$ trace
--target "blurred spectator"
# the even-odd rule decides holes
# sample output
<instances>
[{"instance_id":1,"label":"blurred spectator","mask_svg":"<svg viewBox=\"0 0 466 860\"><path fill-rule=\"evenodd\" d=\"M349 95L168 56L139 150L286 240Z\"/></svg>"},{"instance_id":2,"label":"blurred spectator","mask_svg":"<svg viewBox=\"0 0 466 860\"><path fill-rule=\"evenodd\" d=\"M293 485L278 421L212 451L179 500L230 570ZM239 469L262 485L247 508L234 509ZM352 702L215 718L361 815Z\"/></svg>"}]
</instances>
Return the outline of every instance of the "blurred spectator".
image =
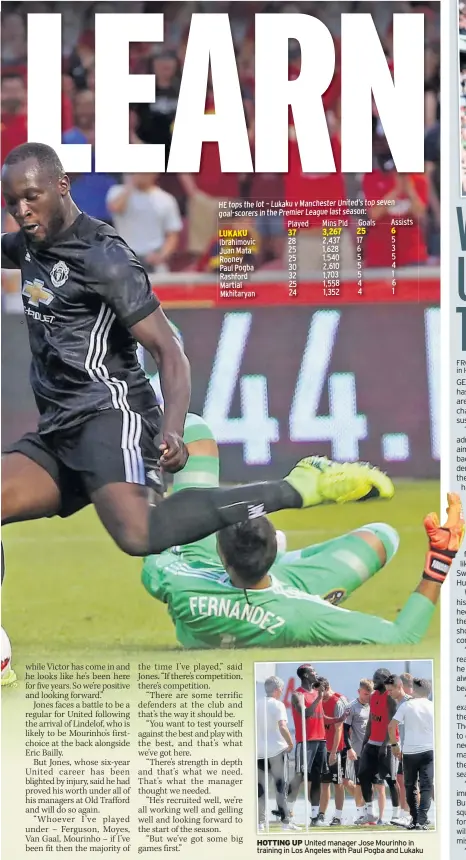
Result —
<instances>
[{"instance_id":1,"label":"blurred spectator","mask_svg":"<svg viewBox=\"0 0 466 860\"><path fill-rule=\"evenodd\" d=\"M75 83L72 77L65 73L62 76L62 90L63 94L67 96L71 103L73 102L76 94L76 88Z\"/></svg>"},{"instance_id":2,"label":"blurred spectator","mask_svg":"<svg viewBox=\"0 0 466 860\"><path fill-rule=\"evenodd\" d=\"M158 174L140 173L125 176L124 184L114 185L107 194L107 207L112 216L115 228L150 272L168 272L170 260L177 248L182 227L182 222L177 202L174 196L156 186Z\"/></svg>"},{"instance_id":3,"label":"blurred spectator","mask_svg":"<svg viewBox=\"0 0 466 860\"><path fill-rule=\"evenodd\" d=\"M150 104L142 104L138 106L139 124L136 130L139 137L144 143L165 145L166 160L167 162L178 100L180 80L180 70L177 56L174 51L162 50L152 58L150 72L156 75L156 101Z\"/></svg>"},{"instance_id":4,"label":"blurred spectator","mask_svg":"<svg viewBox=\"0 0 466 860\"><path fill-rule=\"evenodd\" d=\"M434 258L437 263L440 257L440 177L441 173L440 168L440 124L438 121L427 133L425 139L425 167L428 184L429 202L427 229L427 248L429 256Z\"/></svg>"},{"instance_id":5,"label":"blurred spectator","mask_svg":"<svg viewBox=\"0 0 466 860\"><path fill-rule=\"evenodd\" d=\"M366 267L391 267L394 261L397 268L425 263L427 259L427 249L423 233L423 224L428 202L428 182L425 174L397 174L390 159L379 158L379 166L375 167L372 173L365 174L363 178L363 195L366 201L371 201L373 205L368 204L367 209L368 217L376 223L369 227L363 243L364 262ZM396 260L392 260L392 220L398 220L403 223L397 226L396 239ZM394 205L377 205L376 201L394 201Z\"/></svg>"},{"instance_id":6,"label":"blurred spectator","mask_svg":"<svg viewBox=\"0 0 466 860\"><path fill-rule=\"evenodd\" d=\"M139 118L137 110L137 105L129 105L129 142L132 144L142 144L142 142L138 135L136 130L139 124Z\"/></svg>"},{"instance_id":7,"label":"blurred spectator","mask_svg":"<svg viewBox=\"0 0 466 860\"><path fill-rule=\"evenodd\" d=\"M106 198L109 190L115 183L115 178L107 173L94 173L94 156L92 162L92 173L72 175L72 195L77 206L91 216L108 222L110 219L106 204ZM77 90L74 101L74 126L63 134L63 142L70 144L94 144L95 109L94 98L94 93L89 90Z\"/></svg>"},{"instance_id":8,"label":"blurred spectator","mask_svg":"<svg viewBox=\"0 0 466 860\"><path fill-rule=\"evenodd\" d=\"M459 5L459 31L460 35L466 35L466 16L465 5L462 1Z\"/></svg>"},{"instance_id":9,"label":"blurred spectator","mask_svg":"<svg viewBox=\"0 0 466 860\"><path fill-rule=\"evenodd\" d=\"M2 69L8 67L12 71L16 71L22 74L26 73L27 53L27 45L25 21L22 15L18 13L13 12L4 16L2 22L1 47L1 55Z\"/></svg>"},{"instance_id":10,"label":"blurred spectator","mask_svg":"<svg viewBox=\"0 0 466 860\"><path fill-rule=\"evenodd\" d=\"M81 36L67 63L67 72L73 80L77 89L85 89L89 87L88 78L89 71L94 68L95 55L94 46L94 33L91 31L85 31Z\"/></svg>"},{"instance_id":11,"label":"blurred spectator","mask_svg":"<svg viewBox=\"0 0 466 860\"><path fill-rule=\"evenodd\" d=\"M1 87L1 142L2 158L4 159L13 148L27 141L27 94L23 78L19 74L2 74Z\"/></svg>"},{"instance_id":12,"label":"blurred spectator","mask_svg":"<svg viewBox=\"0 0 466 860\"><path fill-rule=\"evenodd\" d=\"M438 52L432 48L427 47L425 53L425 84L424 88L425 96L425 126L426 130L432 128L439 119L440 115L440 104L439 100L440 84L440 57Z\"/></svg>"},{"instance_id":13,"label":"blurred spectator","mask_svg":"<svg viewBox=\"0 0 466 860\"><path fill-rule=\"evenodd\" d=\"M260 246L260 265L283 259L285 244L285 225L277 210L272 214L263 214L257 221L256 227L261 239ZM284 180L284 174L276 173L251 173L246 176L243 190L246 197L254 201L264 200L268 203L272 200L285 199ZM254 117L252 116L249 123L249 138L254 161L254 138L255 126Z\"/></svg>"},{"instance_id":14,"label":"blurred spectator","mask_svg":"<svg viewBox=\"0 0 466 860\"><path fill-rule=\"evenodd\" d=\"M260 245L260 261L261 265L284 258L286 230L283 220L276 209L272 214L264 214L256 220L256 227L261 240ZM277 200L284 199L284 174L265 174L255 173L248 176L247 192L246 196L254 201L265 200L268 207L271 200ZM268 209L269 213L273 210Z\"/></svg>"},{"instance_id":15,"label":"blurred spectator","mask_svg":"<svg viewBox=\"0 0 466 860\"><path fill-rule=\"evenodd\" d=\"M95 102L94 93L89 90L79 90L75 95L73 103L74 113L74 124L72 128L68 130L63 139L65 143L73 144L84 143L94 143L95 107Z\"/></svg>"},{"instance_id":16,"label":"blurred spectator","mask_svg":"<svg viewBox=\"0 0 466 860\"><path fill-rule=\"evenodd\" d=\"M93 64L88 67L86 78L87 84L87 88L93 92L95 91L95 65Z\"/></svg>"},{"instance_id":17,"label":"blurred spectator","mask_svg":"<svg viewBox=\"0 0 466 860\"><path fill-rule=\"evenodd\" d=\"M232 201L240 195L240 178L238 173L222 173L218 144L211 142L204 142L202 150L198 174L181 174L180 178L183 189L188 198L187 212L188 228L188 249L191 254L199 255L203 253L216 230L218 219L219 201L226 199ZM211 77L209 73L205 113L210 114L215 113L215 108Z\"/></svg>"},{"instance_id":18,"label":"blurred spectator","mask_svg":"<svg viewBox=\"0 0 466 860\"><path fill-rule=\"evenodd\" d=\"M82 2L78 3L63 2L55 5L59 7L52 11L59 11L62 16L62 49L64 58L70 57L78 41L84 25L84 15L87 4Z\"/></svg>"},{"instance_id":19,"label":"blurred spectator","mask_svg":"<svg viewBox=\"0 0 466 860\"><path fill-rule=\"evenodd\" d=\"M285 199L297 203L301 200L321 202L320 209L325 210L347 197L344 173L341 172L341 147L338 134L332 135L331 142L336 169L334 173L303 173L294 127L290 127L289 156L289 169L284 179L285 187ZM309 226L300 228L297 237L297 254L300 272L322 271L322 222L330 216L329 210L321 216L306 215L305 220ZM350 271L355 268L355 248L349 230L343 230L339 241L340 271Z\"/></svg>"}]
</instances>

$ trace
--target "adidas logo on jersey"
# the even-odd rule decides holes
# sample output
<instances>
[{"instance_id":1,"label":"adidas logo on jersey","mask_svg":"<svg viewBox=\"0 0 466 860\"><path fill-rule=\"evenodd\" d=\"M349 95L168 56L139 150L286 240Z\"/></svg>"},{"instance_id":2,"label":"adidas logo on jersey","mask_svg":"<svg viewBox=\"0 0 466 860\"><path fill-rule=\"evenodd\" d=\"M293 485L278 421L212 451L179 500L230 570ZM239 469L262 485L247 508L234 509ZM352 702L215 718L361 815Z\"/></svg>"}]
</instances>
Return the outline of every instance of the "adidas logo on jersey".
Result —
<instances>
[{"instance_id":1,"label":"adidas logo on jersey","mask_svg":"<svg viewBox=\"0 0 466 860\"><path fill-rule=\"evenodd\" d=\"M257 505L248 505L248 518L251 519L257 518L263 516L265 513L264 503L263 505L262 503Z\"/></svg>"}]
</instances>

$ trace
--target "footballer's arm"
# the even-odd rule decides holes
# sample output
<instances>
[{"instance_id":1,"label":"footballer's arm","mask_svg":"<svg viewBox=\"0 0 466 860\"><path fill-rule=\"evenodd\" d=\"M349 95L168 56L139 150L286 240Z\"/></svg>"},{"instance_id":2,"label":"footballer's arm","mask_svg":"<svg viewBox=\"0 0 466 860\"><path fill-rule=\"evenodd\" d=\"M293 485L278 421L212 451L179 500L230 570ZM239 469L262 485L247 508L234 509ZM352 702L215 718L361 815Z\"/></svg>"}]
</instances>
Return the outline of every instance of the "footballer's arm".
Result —
<instances>
[{"instance_id":1,"label":"footballer's arm","mask_svg":"<svg viewBox=\"0 0 466 860\"><path fill-rule=\"evenodd\" d=\"M160 462L167 471L176 472L182 468L187 461L187 452L182 437L190 399L190 369L188 361L175 337L152 289L147 273L127 245L103 230L99 241L90 249L86 261L86 279L88 289L99 295L112 309L122 325L128 329L136 340L150 352L158 366L164 400L163 439L160 447L163 452Z\"/></svg>"},{"instance_id":2,"label":"footballer's arm","mask_svg":"<svg viewBox=\"0 0 466 860\"><path fill-rule=\"evenodd\" d=\"M169 471L176 472L185 465L188 454L183 441L184 425L189 406L191 392L190 365L161 308L157 309L131 327L131 333L140 344L147 349L154 359L159 369L162 393L164 401L163 434L161 465Z\"/></svg>"},{"instance_id":3,"label":"footballer's arm","mask_svg":"<svg viewBox=\"0 0 466 860\"><path fill-rule=\"evenodd\" d=\"M363 740L362 749L365 745L368 741L371 733L371 730L372 714L370 712L369 717L367 723Z\"/></svg>"},{"instance_id":4,"label":"footballer's arm","mask_svg":"<svg viewBox=\"0 0 466 860\"><path fill-rule=\"evenodd\" d=\"M390 719L388 727L388 741L390 744L393 753L397 758L401 758L401 750L398 738L397 737L398 728L400 721L396 719L396 715L398 708L395 702L393 702L393 708L391 708Z\"/></svg>"},{"instance_id":5,"label":"footballer's arm","mask_svg":"<svg viewBox=\"0 0 466 860\"><path fill-rule=\"evenodd\" d=\"M397 736L397 732L399 723L394 716L390 722L388 726L388 738L391 745L394 746L395 744L398 745Z\"/></svg>"}]
</instances>

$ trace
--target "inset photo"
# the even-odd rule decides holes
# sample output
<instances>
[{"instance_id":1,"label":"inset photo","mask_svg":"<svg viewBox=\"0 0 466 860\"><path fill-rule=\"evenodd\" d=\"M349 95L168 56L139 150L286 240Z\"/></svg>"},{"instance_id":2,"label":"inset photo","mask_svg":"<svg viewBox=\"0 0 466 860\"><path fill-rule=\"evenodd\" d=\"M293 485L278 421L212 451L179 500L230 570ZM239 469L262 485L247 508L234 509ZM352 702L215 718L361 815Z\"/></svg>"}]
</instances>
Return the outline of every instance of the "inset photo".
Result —
<instances>
[{"instance_id":1,"label":"inset photo","mask_svg":"<svg viewBox=\"0 0 466 860\"><path fill-rule=\"evenodd\" d=\"M257 828L259 832L307 831L311 828L329 828L425 831L435 829L433 662L429 660L277 663L255 663L255 680L257 783Z\"/></svg>"}]
</instances>

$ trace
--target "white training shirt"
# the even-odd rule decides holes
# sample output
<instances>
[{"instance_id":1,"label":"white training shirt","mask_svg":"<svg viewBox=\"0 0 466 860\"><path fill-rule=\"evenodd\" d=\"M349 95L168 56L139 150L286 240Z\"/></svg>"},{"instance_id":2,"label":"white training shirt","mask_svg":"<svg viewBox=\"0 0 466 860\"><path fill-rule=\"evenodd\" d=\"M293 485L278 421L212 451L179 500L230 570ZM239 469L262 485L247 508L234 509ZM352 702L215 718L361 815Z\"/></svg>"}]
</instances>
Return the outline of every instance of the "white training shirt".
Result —
<instances>
[{"instance_id":1,"label":"white training shirt","mask_svg":"<svg viewBox=\"0 0 466 860\"><path fill-rule=\"evenodd\" d=\"M433 704L430 700L426 699L411 698L400 705L394 717L395 720L404 725L403 754L406 755L420 753L433 750L434 746L434 709Z\"/></svg>"},{"instance_id":2,"label":"white training shirt","mask_svg":"<svg viewBox=\"0 0 466 860\"><path fill-rule=\"evenodd\" d=\"M130 194L126 208L123 213L112 213L112 219L116 230L138 257L161 250L168 233L182 231L182 221L177 201L174 196L162 189L155 186L147 191L142 191L135 188ZM107 204L115 199L121 192L124 186L116 185L110 188L107 194Z\"/></svg>"},{"instance_id":3,"label":"white training shirt","mask_svg":"<svg viewBox=\"0 0 466 860\"><path fill-rule=\"evenodd\" d=\"M265 758L265 734L267 734L267 757L270 758L277 755L287 749L288 745L282 736L279 729L278 721L283 721L287 724L287 715L284 703L272 697L257 700L256 707L257 747L257 758L261 759Z\"/></svg>"}]
</instances>

